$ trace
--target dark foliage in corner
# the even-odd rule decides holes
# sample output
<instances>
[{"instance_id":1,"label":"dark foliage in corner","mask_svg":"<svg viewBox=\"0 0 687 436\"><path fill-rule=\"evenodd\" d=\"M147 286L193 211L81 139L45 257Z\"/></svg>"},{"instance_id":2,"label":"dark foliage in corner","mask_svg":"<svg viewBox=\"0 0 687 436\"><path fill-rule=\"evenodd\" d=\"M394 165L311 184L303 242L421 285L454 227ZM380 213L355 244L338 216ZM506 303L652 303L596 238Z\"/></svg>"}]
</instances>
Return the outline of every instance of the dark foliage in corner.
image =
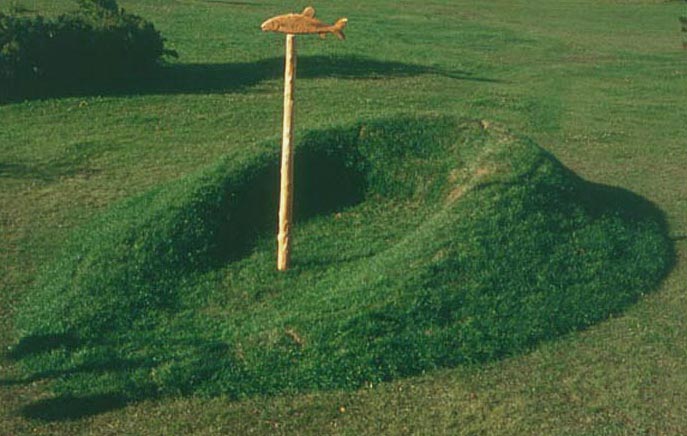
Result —
<instances>
[{"instance_id":1,"label":"dark foliage in corner","mask_svg":"<svg viewBox=\"0 0 687 436\"><path fill-rule=\"evenodd\" d=\"M158 64L163 56L177 54L164 48L164 39L152 23L119 7L115 0L78 0L79 7L76 11L63 14L53 19L48 19L38 14L32 15L14 13L6 14L0 13L0 81L3 91L16 93L22 90L58 83L81 81L109 81L149 71Z\"/></svg>"}]
</instances>

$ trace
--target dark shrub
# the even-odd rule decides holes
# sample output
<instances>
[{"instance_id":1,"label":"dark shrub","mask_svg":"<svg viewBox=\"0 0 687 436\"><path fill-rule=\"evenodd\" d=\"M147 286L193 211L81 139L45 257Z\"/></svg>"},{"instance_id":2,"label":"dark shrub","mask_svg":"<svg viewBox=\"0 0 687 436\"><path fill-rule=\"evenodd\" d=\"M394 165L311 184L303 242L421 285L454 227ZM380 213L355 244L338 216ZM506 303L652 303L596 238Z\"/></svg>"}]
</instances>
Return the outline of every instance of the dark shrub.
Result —
<instances>
[{"instance_id":1,"label":"dark shrub","mask_svg":"<svg viewBox=\"0 0 687 436\"><path fill-rule=\"evenodd\" d=\"M69 81L108 81L146 72L156 65L164 55L177 55L164 47L164 39L151 23L136 15L130 14L119 8L115 0L78 0L79 7L77 11L60 15L52 21L39 15L33 16L8 15L0 13L0 79L7 90L31 86L40 82L44 87L46 82L51 84Z\"/></svg>"}]
</instances>

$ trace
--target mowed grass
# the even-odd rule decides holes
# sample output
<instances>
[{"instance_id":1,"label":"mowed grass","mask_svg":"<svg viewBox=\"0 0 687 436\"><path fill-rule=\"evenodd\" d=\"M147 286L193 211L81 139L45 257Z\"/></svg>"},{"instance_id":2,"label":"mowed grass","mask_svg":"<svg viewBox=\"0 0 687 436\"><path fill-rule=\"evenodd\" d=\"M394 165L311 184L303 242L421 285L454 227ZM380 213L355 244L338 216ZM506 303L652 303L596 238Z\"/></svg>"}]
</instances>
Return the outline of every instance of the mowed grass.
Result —
<instances>
[{"instance_id":1,"label":"mowed grass","mask_svg":"<svg viewBox=\"0 0 687 436\"><path fill-rule=\"evenodd\" d=\"M406 112L459 113L503 122L535 139L577 172L594 181L620 186L650 198L666 213L677 250L678 263L661 288L619 317L556 343L545 344L529 354L477 368L451 369L350 392L326 392L235 401L189 397L145 402L81 420L48 423L26 419L21 408L52 396L43 379L23 380L11 362L3 359L3 433L88 433L107 432L152 433L303 432L434 432L474 434L588 434L685 433L687 379L683 316L685 305L684 237L687 217L684 92L687 88L677 17L682 12L679 3L631 2L490 3L478 6L459 2L375 3L350 2L318 7L325 22L346 14L351 21L346 43L302 38L297 120L303 128ZM279 62L281 39L254 31L263 18L304 5L229 4L218 2L121 2L126 8L152 19L181 54L175 72L179 86L139 85L99 95L83 95L0 106L2 168L2 344L16 342L13 317L17 305L41 265L53 257L71 230L117 200L126 198L212 163L226 153L249 153L255 141L279 133L281 92ZM26 2L57 10L69 2Z\"/></svg>"},{"instance_id":2,"label":"mowed grass","mask_svg":"<svg viewBox=\"0 0 687 436\"><path fill-rule=\"evenodd\" d=\"M655 287L672 266L673 254L661 212L630 193L584 182L535 145L480 121L426 116L364 121L352 126L307 131L296 151L296 224L293 267L286 273L275 272L273 227L278 195L278 140L269 141L246 156L232 155L206 170L122 202L74 232L53 263L44 268L17 314L18 342L9 355L23 362L27 379L56 377L57 398L37 402L24 409L28 417L63 420L90 414L88 406L98 399L103 410L146 398L194 394L234 398L361 387L464 364L478 364L528 351L541 342L587 327L616 313Z\"/></svg>"}]
</instances>

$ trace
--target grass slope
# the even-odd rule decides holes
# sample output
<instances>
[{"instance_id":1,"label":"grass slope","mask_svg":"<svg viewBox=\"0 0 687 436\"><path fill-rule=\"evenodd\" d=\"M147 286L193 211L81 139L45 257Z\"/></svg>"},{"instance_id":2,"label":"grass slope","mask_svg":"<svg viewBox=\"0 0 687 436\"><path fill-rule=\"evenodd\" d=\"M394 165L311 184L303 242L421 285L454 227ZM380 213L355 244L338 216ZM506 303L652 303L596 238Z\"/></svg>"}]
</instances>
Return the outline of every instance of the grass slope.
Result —
<instances>
[{"instance_id":1,"label":"grass slope","mask_svg":"<svg viewBox=\"0 0 687 436\"><path fill-rule=\"evenodd\" d=\"M107 413L96 413L126 403L126 399L103 395L84 399L55 394L52 381L64 378L64 372L39 373L29 378L7 352L19 339L15 318L19 302L35 284L39 273L64 245L68 235L116 203L217 163L226 154L236 157L259 152L255 143L278 133L281 120L283 39L259 32L259 24L267 17L304 8L305 4L200 0L120 0L124 9L151 20L180 55L158 80L129 82L113 88L54 89L49 98L0 105L0 348L0 434L318 434L596 435L687 434L687 241L687 155L685 151L687 73L678 17L686 15L684 2L648 0L496 0L476 3L464 0L404 1L334 1L314 6L325 23L346 15L349 19L346 42L300 38L296 136L304 130L405 113L464 114L471 118L496 120L532 138L585 179L629 190L653 201L665 214L676 249L676 265L659 289L612 318L581 332L541 343L530 352L486 364L445 369L352 390L324 390L236 400L195 395L145 400ZM18 0L19 5L54 16L76 7L74 0ZM384 233L376 229L348 239L380 237L375 244L385 245ZM264 297L270 295L271 276L260 277ZM265 253L272 255L272 238L266 237ZM609 190L610 197L624 198L622 190ZM0 2L0 9L7 11L15 2ZM50 416L50 421L35 421L31 416Z\"/></svg>"},{"instance_id":2,"label":"grass slope","mask_svg":"<svg viewBox=\"0 0 687 436\"><path fill-rule=\"evenodd\" d=\"M42 274L18 316L22 339L12 355L23 360L34 376L60 373L58 388L65 398L80 397L85 404L103 396L125 401L161 395L198 393L236 397L318 389L353 388L465 363L482 362L528 350L537 343L605 319L656 286L672 263L672 254L661 213L640 197L584 182L536 145L481 122L444 117L405 117L305 133L298 147L296 209L299 217L293 270L285 274L274 273L272 222L275 215L278 157L274 140L263 145L259 153L228 158L206 170L119 204L75 232L55 262Z\"/></svg>"}]
</instances>

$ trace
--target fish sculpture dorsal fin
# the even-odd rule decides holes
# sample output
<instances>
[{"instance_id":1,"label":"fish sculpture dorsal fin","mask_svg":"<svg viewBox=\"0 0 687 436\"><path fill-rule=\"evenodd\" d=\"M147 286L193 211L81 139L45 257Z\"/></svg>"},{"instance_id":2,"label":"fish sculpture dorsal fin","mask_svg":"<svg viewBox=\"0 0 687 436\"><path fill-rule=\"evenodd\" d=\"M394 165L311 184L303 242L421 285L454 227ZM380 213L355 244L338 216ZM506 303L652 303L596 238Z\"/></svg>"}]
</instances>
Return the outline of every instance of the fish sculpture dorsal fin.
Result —
<instances>
[{"instance_id":1,"label":"fish sculpture dorsal fin","mask_svg":"<svg viewBox=\"0 0 687 436\"><path fill-rule=\"evenodd\" d=\"M315 16L315 10L313 7L309 6L303 10L302 15L312 18Z\"/></svg>"}]
</instances>

